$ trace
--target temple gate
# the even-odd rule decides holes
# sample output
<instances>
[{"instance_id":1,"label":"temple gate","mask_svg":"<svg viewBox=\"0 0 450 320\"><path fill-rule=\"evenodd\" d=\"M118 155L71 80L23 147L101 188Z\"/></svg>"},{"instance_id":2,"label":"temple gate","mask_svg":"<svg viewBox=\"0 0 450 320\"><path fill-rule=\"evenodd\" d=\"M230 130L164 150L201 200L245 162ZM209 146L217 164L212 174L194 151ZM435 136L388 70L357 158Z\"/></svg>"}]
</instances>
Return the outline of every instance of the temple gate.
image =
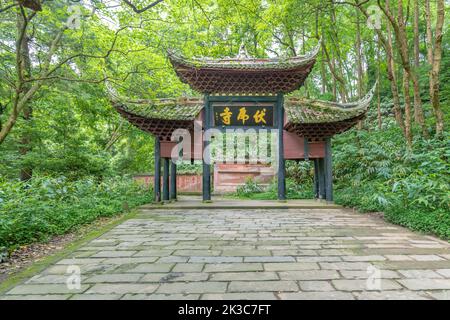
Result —
<instances>
[{"instance_id":1,"label":"temple gate","mask_svg":"<svg viewBox=\"0 0 450 320\"><path fill-rule=\"evenodd\" d=\"M203 160L203 201L211 201L211 158L208 135L211 129L222 132L235 129L271 130L277 132L277 162L278 200L286 200L285 167L285 160L312 160L314 164L314 188L316 198L332 202L333 196L331 139L333 135L341 133L349 129L365 116L373 94L373 90L361 100L350 103L341 103L284 96L303 85L315 62L319 46L306 55L288 58L262 59L244 57L221 59L189 59L170 52L168 56L179 78L193 89L203 94L203 98L187 98L133 101L111 93L112 104L120 114L138 128L155 136L155 149L154 200L158 202L176 199L176 160L169 161L175 154L186 160ZM180 138L179 130L189 133L188 137ZM161 161L163 166L162 189L161 188Z\"/></svg>"}]
</instances>

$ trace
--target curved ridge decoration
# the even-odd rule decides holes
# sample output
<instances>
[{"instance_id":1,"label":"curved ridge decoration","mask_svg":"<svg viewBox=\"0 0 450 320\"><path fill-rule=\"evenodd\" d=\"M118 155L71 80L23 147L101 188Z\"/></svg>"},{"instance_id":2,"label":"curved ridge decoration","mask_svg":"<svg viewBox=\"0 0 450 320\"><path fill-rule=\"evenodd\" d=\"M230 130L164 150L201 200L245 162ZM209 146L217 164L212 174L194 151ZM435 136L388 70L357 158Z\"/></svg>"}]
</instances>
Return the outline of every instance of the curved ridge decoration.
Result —
<instances>
[{"instance_id":1,"label":"curved ridge decoration","mask_svg":"<svg viewBox=\"0 0 450 320\"><path fill-rule=\"evenodd\" d=\"M205 94L266 95L291 92L297 89L302 85L314 66L317 55L320 49L320 42L313 50L306 54L301 56L286 58L248 58L244 57L215 59L211 58L187 58L169 50L168 57L181 81L190 85L192 89Z\"/></svg>"}]
</instances>

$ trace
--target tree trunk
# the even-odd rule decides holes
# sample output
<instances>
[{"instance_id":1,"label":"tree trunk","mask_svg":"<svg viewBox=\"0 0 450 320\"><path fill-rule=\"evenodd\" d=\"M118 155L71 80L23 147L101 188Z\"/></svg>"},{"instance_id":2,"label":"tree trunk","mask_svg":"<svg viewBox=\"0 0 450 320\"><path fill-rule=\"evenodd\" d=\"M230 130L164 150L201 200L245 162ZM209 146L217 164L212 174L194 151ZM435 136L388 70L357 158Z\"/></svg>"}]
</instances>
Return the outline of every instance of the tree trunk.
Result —
<instances>
[{"instance_id":1,"label":"tree trunk","mask_svg":"<svg viewBox=\"0 0 450 320\"><path fill-rule=\"evenodd\" d=\"M442 39L443 35L442 32L445 15L445 9L444 0L437 0L437 12L434 49L433 48L432 38L430 5L429 0L425 0L426 32L427 56L428 63L430 64L429 79L430 98L435 116L436 124L436 135L442 134L444 130L444 118L442 110L440 106L439 90L440 84L439 76L442 53Z\"/></svg>"},{"instance_id":2,"label":"tree trunk","mask_svg":"<svg viewBox=\"0 0 450 320\"><path fill-rule=\"evenodd\" d=\"M358 99L361 99L363 95L363 69L362 65L361 44L361 39L360 24L359 13L357 10L356 15L356 35L355 50L356 54L357 76L357 93ZM361 121L358 121L357 126L358 130L361 130L363 126L363 120L359 120Z\"/></svg>"},{"instance_id":3,"label":"tree trunk","mask_svg":"<svg viewBox=\"0 0 450 320\"><path fill-rule=\"evenodd\" d=\"M406 28L405 19L403 13L403 0L398 0L398 28L396 32L399 41L401 53L403 67L408 77L409 81L412 81L413 85L414 101L414 121L422 128L422 132L425 137L429 135L428 134L425 125L422 104L420 93L420 87L416 73L410 67L409 55L408 48ZM416 42L416 39L413 40ZM406 102L406 96L405 99Z\"/></svg>"},{"instance_id":4,"label":"tree trunk","mask_svg":"<svg viewBox=\"0 0 450 320\"><path fill-rule=\"evenodd\" d=\"M344 74L343 69L341 53L339 45L339 39L336 28L332 28L330 31L334 36L334 40L331 36L331 43L335 48L333 56L334 61L332 73L333 75L339 83L339 90L342 102L348 102L348 93L346 87L346 82L344 78ZM335 10L334 2L332 2L331 7L331 15L330 15L333 25L337 25L336 15ZM324 52L327 53L327 51Z\"/></svg>"},{"instance_id":5,"label":"tree trunk","mask_svg":"<svg viewBox=\"0 0 450 320\"><path fill-rule=\"evenodd\" d=\"M32 149L32 139L29 128L29 124L32 120L33 111L31 106L27 105L23 111L23 118L26 123L26 128L24 128L21 139L21 145L19 151L21 158L25 157ZM32 178L33 170L30 166L24 165L20 171L20 181L27 181Z\"/></svg>"},{"instance_id":6,"label":"tree trunk","mask_svg":"<svg viewBox=\"0 0 450 320\"><path fill-rule=\"evenodd\" d=\"M386 6L384 7L380 4L380 0L378 0L379 7L384 12L393 28L397 43L403 69L409 80L413 83L414 101L414 117L416 121L421 128L424 136L428 136L424 120L421 97L420 96L420 87L416 73L411 68L409 58L408 45L407 40L406 27L403 12L403 0L398 0L397 17L397 21L393 16L390 9L388 0L386 2Z\"/></svg>"},{"instance_id":7,"label":"tree trunk","mask_svg":"<svg viewBox=\"0 0 450 320\"><path fill-rule=\"evenodd\" d=\"M308 77L307 77L304 82L304 87L305 93L307 98L310 98L308 82ZM303 30L302 35L302 54L304 55L306 53L305 40L305 33Z\"/></svg>"},{"instance_id":8,"label":"tree trunk","mask_svg":"<svg viewBox=\"0 0 450 320\"><path fill-rule=\"evenodd\" d=\"M419 67L419 5L418 0L414 0L414 65L416 69L417 71Z\"/></svg>"},{"instance_id":9,"label":"tree trunk","mask_svg":"<svg viewBox=\"0 0 450 320\"><path fill-rule=\"evenodd\" d=\"M397 78L395 72L395 66L393 56L393 48L391 28L388 22L387 25L387 44L386 48L387 58L388 79L390 80L392 95L393 93L393 106L395 118L397 123L404 133L406 139L406 132L403 120L403 115L402 111L400 107L400 99L398 90L397 85ZM386 1L386 7L388 7L388 1Z\"/></svg>"},{"instance_id":10,"label":"tree trunk","mask_svg":"<svg viewBox=\"0 0 450 320\"><path fill-rule=\"evenodd\" d=\"M415 71L417 72L419 68L420 64L419 57L419 0L414 0L414 24L413 22L414 28L414 63ZM414 85L414 98L415 112L414 114L415 118L415 122L421 125L422 127L424 137L428 137L428 132L426 128L424 118L421 98L420 97L420 87L418 82L417 85L417 89ZM420 108L418 109L418 105Z\"/></svg>"},{"instance_id":11,"label":"tree trunk","mask_svg":"<svg viewBox=\"0 0 450 320\"><path fill-rule=\"evenodd\" d=\"M396 122L401 129L406 139L405 125L404 127L403 114L402 110L400 107L400 103L399 92L397 86L397 78L395 72L395 64L393 58L393 48L391 30L391 26L389 22L386 24L386 28L387 40L384 36L380 29L375 29L375 33L376 32L381 43L385 49L387 61L387 74L390 84L393 97L393 109ZM358 6L358 8L364 15L367 19L370 17L366 9L362 6ZM385 10L389 10L389 2L390 1L386 0Z\"/></svg>"},{"instance_id":12,"label":"tree trunk","mask_svg":"<svg viewBox=\"0 0 450 320\"><path fill-rule=\"evenodd\" d=\"M412 140L411 121L411 113L410 98L409 89L410 91L409 83L409 79L408 74L404 71L403 76L404 95L405 105L405 134L407 143L409 148L411 148L412 144Z\"/></svg>"},{"instance_id":13,"label":"tree trunk","mask_svg":"<svg viewBox=\"0 0 450 320\"><path fill-rule=\"evenodd\" d=\"M336 101L337 99L337 83L336 78L337 77L333 76L332 86L333 100ZM333 72L332 74L331 70L334 70L334 58L331 62L331 65L330 63L328 59L327 59L329 67L331 74L333 75Z\"/></svg>"},{"instance_id":14,"label":"tree trunk","mask_svg":"<svg viewBox=\"0 0 450 320\"><path fill-rule=\"evenodd\" d=\"M20 39L19 48L19 59L18 64L23 72L23 80L31 79L31 62L29 48L29 43L30 39L26 32L26 24L25 17L21 13L17 13L17 23L18 39ZM29 125L32 119L33 110L29 103L25 103L22 108L23 110L24 128L20 137L21 144L19 148L19 152L22 159L24 158L29 151L31 151L31 137ZM20 181L26 181L32 178L32 168L23 165L20 171ZM22 82L21 87L24 92L31 90L28 82ZM22 38L20 38L20 34L25 27L25 32Z\"/></svg>"},{"instance_id":15,"label":"tree trunk","mask_svg":"<svg viewBox=\"0 0 450 320\"><path fill-rule=\"evenodd\" d=\"M359 99L361 99L363 95L363 69L362 65L361 44L361 37L360 26L359 15L357 12L356 17L357 17L356 28L356 35L355 50L356 54L357 74L357 94Z\"/></svg>"},{"instance_id":16,"label":"tree trunk","mask_svg":"<svg viewBox=\"0 0 450 320\"><path fill-rule=\"evenodd\" d=\"M0 144L2 144L14 126L16 122L18 117L19 111L17 107L17 102L14 102L14 104L11 113L8 118L8 119L3 125L0 131Z\"/></svg>"},{"instance_id":17,"label":"tree trunk","mask_svg":"<svg viewBox=\"0 0 450 320\"><path fill-rule=\"evenodd\" d=\"M378 45L377 50L377 119L378 129L381 130L382 128L382 121L381 106L380 87L380 70L381 66L380 57L380 41L379 36L377 40Z\"/></svg>"},{"instance_id":18,"label":"tree trunk","mask_svg":"<svg viewBox=\"0 0 450 320\"><path fill-rule=\"evenodd\" d=\"M327 82L326 75L325 64L324 59L325 61L324 52L322 48L321 53L321 61L320 68L322 81L321 84L321 94L324 95L327 91Z\"/></svg>"},{"instance_id":19,"label":"tree trunk","mask_svg":"<svg viewBox=\"0 0 450 320\"><path fill-rule=\"evenodd\" d=\"M333 76L333 93L336 99L337 94L337 90L338 88L341 98L342 102L347 102L347 94L345 86L345 81L342 76L338 71L336 67L336 60L334 56L331 60L325 43L322 40L322 47L326 56L327 60L328 66ZM337 81L339 84L339 86L337 86Z\"/></svg>"},{"instance_id":20,"label":"tree trunk","mask_svg":"<svg viewBox=\"0 0 450 320\"><path fill-rule=\"evenodd\" d=\"M432 65L433 61L433 50L432 37L433 37L432 33L431 18L430 6L430 2L429 0L425 0L425 10L426 30L426 38L427 55L427 59L429 64ZM430 75L430 94L431 92L431 87L432 89L431 82L431 72Z\"/></svg>"}]
</instances>

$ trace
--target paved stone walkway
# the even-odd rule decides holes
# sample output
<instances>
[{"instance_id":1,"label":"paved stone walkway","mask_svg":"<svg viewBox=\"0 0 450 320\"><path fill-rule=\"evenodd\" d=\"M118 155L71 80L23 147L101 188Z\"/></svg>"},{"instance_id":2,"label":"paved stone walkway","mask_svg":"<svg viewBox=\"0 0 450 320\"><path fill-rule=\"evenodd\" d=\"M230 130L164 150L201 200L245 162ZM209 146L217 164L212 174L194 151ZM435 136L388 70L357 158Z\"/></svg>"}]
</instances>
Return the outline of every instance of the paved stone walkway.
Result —
<instances>
[{"instance_id":1,"label":"paved stone walkway","mask_svg":"<svg viewBox=\"0 0 450 320\"><path fill-rule=\"evenodd\" d=\"M1 299L237 299L450 299L450 244L388 224L379 219L342 209L281 209L251 210L236 209L228 210L143 210L138 216L121 224L30 279L7 292ZM75 285L78 268L81 273L81 283L79 289L67 285L68 278Z\"/></svg>"}]
</instances>

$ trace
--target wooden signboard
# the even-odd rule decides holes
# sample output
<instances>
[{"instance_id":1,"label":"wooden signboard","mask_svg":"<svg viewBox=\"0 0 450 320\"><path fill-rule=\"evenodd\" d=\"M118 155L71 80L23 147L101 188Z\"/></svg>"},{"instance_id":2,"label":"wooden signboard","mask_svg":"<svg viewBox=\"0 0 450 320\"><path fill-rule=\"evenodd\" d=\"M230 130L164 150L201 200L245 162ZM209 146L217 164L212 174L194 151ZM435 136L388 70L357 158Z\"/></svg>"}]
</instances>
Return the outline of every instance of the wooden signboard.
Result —
<instances>
[{"instance_id":1,"label":"wooden signboard","mask_svg":"<svg viewBox=\"0 0 450 320\"><path fill-rule=\"evenodd\" d=\"M212 103L212 123L214 127L273 127L275 124L275 118L274 114L275 106L271 103L241 102L243 103Z\"/></svg>"}]
</instances>

